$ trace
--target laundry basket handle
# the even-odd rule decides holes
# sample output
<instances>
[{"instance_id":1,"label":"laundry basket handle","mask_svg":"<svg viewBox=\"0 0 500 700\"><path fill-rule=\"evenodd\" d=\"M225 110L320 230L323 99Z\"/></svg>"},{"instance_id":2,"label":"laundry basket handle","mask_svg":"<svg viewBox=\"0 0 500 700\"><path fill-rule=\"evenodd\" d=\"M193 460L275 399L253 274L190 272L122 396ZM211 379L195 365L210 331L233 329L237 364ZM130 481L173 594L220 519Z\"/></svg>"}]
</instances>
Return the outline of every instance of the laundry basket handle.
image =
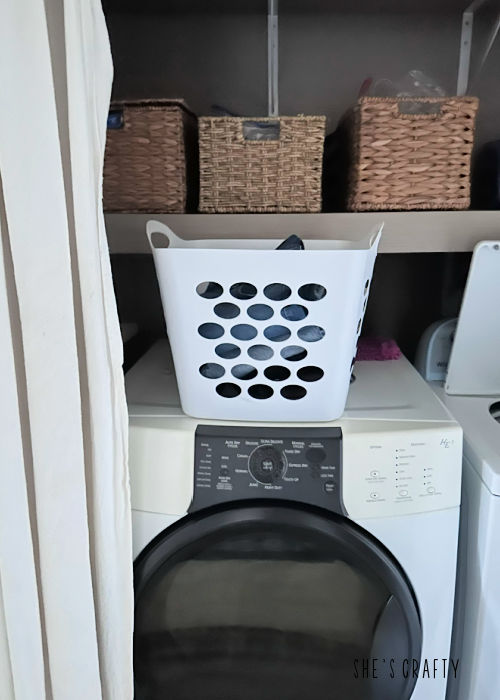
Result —
<instances>
[{"instance_id":1,"label":"laundry basket handle","mask_svg":"<svg viewBox=\"0 0 500 700\"><path fill-rule=\"evenodd\" d=\"M156 220L149 220L146 225L146 232L151 249L153 250L159 247L184 247L185 242L180 238L165 224ZM158 246L153 243L153 234L160 234L166 238L168 242L168 246Z\"/></svg>"}]
</instances>

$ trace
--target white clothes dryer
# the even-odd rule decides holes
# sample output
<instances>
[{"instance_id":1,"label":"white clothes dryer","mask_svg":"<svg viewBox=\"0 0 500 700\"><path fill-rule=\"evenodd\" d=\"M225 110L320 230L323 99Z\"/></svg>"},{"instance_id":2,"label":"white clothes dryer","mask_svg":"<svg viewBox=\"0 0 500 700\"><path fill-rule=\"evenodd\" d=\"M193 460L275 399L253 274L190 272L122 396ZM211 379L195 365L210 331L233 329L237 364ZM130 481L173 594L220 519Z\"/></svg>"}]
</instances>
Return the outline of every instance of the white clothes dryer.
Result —
<instances>
[{"instance_id":1,"label":"white clothes dryer","mask_svg":"<svg viewBox=\"0 0 500 700\"><path fill-rule=\"evenodd\" d=\"M460 660L457 682L450 685L448 700L497 700L500 696L500 561L499 549L500 537L500 420L500 397L477 397L448 396L441 383L433 388L462 426L464 432L463 480L455 623L452 655Z\"/></svg>"},{"instance_id":2,"label":"white clothes dryer","mask_svg":"<svg viewBox=\"0 0 500 700\"><path fill-rule=\"evenodd\" d=\"M460 658L458 682L449 684L448 700L498 700L500 695L500 555L500 317L498 302L500 295L500 241L480 242L475 248L444 382L430 382L431 386L463 428L464 440L462 502L455 619L453 636L452 655Z\"/></svg>"},{"instance_id":3,"label":"white clothes dryer","mask_svg":"<svg viewBox=\"0 0 500 700\"><path fill-rule=\"evenodd\" d=\"M459 515L462 445L462 430L407 360L357 363L345 415L334 423L296 424L198 421L181 413L167 342L158 342L126 375L130 420L130 466L135 564L135 623L134 656L136 700L305 700L445 700L447 674L454 673L450 653Z\"/></svg>"}]
</instances>

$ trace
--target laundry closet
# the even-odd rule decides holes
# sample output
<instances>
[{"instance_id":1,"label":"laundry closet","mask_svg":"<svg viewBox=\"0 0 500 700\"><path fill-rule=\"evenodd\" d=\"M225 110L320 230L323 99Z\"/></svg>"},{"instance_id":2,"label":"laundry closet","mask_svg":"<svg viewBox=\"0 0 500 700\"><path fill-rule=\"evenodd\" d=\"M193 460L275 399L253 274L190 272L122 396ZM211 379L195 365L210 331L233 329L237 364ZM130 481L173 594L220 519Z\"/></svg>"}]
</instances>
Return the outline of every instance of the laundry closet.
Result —
<instances>
[{"instance_id":1,"label":"laundry closet","mask_svg":"<svg viewBox=\"0 0 500 700\"><path fill-rule=\"evenodd\" d=\"M0 697L10 700L110 700L499 700L500 541L500 178L500 0L5 0L0 3L0 294L2 447L0 461Z\"/></svg>"},{"instance_id":2,"label":"laundry closet","mask_svg":"<svg viewBox=\"0 0 500 700\"><path fill-rule=\"evenodd\" d=\"M476 591L466 580L463 551L457 606L454 597L461 502L462 427L442 404L442 386L426 386L412 363L430 380L428 347L437 347L434 370L446 364L475 248L494 269L500 229L500 100L497 87L500 56L498 3L461 0L215 0L105 0L104 5L115 69L104 177L104 209L118 311L124 336L135 579L135 677L137 698L271 699L340 698L387 700L480 700L465 689L474 674L471 633L462 647L462 623ZM162 141L184 142L166 176L155 143L167 110L178 125ZM461 682L458 673L463 648L469 654ZM425 330L448 318L440 336ZM128 162L140 180L134 189Z\"/></svg>"}]
</instances>

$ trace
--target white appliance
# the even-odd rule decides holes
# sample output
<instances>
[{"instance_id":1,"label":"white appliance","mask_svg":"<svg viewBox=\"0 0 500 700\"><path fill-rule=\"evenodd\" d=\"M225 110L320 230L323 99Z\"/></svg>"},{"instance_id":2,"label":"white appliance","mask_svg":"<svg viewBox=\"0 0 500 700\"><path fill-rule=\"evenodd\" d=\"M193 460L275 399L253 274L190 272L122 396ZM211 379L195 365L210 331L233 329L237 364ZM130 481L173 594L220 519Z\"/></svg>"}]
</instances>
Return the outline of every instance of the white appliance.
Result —
<instances>
[{"instance_id":1,"label":"white appliance","mask_svg":"<svg viewBox=\"0 0 500 700\"><path fill-rule=\"evenodd\" d=\"M136 589L135 640L136 700L161 698L219 700L295 700L327 698L388 700L444 700L447 674L455 672L449 663L458 534L462 446L462 431L405 357L395 361L357 363L345 415L333 423L296 424L199 421L182 414L167 343L159 341L126 375L130 420L130 462Z\"/></svg>"},{"instance_id":2,"label":"white appliance","mask_svg":"<svg viewBox=\"0 0 500 700\"><path fill-rule=\"evenodd\" d=\"M450 686L448 700L497 700L500 696L500 483L500 320L498 302L500 295L500 241L478 243L474 251L457 327L445 382L432 382L431 386L461 425L464 432L462 507L455 620L453 639L453 654L460 657L459 682Z\"/></svg>"},{"instance_id":3,"label":"white appliance","mask_svg":"<svg viewBox=\"0 0 500 700\"><path fill-rule=\"evenodd\" d=\"M422 337L418 346L415 359L415 367L426 381L444 381L447 375L448 365L456 329L457 323L457 319L453 318L440 321L436 321L427 328Z\"/></svg>"}]
</instances>

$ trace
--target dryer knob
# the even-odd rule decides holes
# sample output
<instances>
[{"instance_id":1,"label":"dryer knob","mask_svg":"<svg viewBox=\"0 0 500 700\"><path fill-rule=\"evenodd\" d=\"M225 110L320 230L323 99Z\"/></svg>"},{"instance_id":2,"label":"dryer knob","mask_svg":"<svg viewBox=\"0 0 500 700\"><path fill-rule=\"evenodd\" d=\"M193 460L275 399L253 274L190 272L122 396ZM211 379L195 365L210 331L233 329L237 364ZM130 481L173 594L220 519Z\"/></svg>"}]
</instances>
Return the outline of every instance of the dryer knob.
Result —
<instances>
[{"instance_id":1,"label":"dryer knob","mask_svg":"<svg viewBox=\"0 0 500 700\"><path fill-rule=\"evenodd\" d=\"M249 457L248 468L250 473L255 480L263 484L273 484L284 475L286 468L286 463L282 453L271 445L261 445L255 449Z\"/></svg>"}]
</instances>

